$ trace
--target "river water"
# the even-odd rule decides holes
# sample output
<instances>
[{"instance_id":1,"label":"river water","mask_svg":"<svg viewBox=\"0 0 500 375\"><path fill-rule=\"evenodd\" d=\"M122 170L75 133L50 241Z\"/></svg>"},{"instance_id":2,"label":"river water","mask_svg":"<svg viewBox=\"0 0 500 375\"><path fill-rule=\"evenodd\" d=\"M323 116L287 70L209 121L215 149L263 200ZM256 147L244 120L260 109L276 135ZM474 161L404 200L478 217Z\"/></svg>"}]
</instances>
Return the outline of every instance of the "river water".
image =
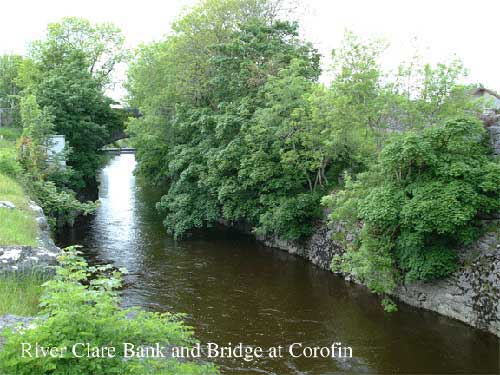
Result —
<instances>
[{"instance_id":1,"label":"river water","mask_svg":"<svg viewBox=\"0 0 500 375\"><path fill-rule=\"evenodd\" d=\"M263 358L247 362L241 359L214 359L225 374L283 374L406 373L437 374L464 373L498 374L500 365L499 340L493 336L436 314L401 305L398 313L388 314L383 312L378 299L359 286L349 283L288 253L263 246L248 236L220 228L197 234L187 240L175 241L166 234L154 207L158 193L137 185L133 172L135 161L133 154L122 154L113 157L101 173L100 198L101 204L95 217L59 235L59 245L81 244L90 263L109 262L128 269L124 298L126 306L138 305L153 311L184 312L189 325L194 327L197 338L203 343L213 342L223 346L239 344L267 348L280 345L284 347L281 358ZM300 343L304 346L331 346L335 341L352 348L352 358L293 358L285 348L292 343Z\"/></svg>"}]
</instances>

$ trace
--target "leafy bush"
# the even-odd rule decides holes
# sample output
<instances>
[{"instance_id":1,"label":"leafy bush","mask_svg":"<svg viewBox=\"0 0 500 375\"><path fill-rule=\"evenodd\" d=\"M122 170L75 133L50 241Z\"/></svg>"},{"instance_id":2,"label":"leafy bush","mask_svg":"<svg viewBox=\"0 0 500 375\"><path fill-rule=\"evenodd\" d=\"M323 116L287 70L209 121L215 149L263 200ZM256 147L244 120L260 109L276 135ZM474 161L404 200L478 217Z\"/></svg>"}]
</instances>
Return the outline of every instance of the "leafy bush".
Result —
<instances>
[{"instance_id":1,"label":"leafy bush","mask_svg":"<svg viewBox=\"0 0 500 375\"><path fill-rule=\"evenodd\" d=\"M366 172L358 175L356 182L347 177L344 190L324 199L324 203L332 208L331 220L349 221L352 225L363 223L358 239L348 251L342 264L366 283L374 292L389 292L397 282L401 273L407 281L436 279L447 276L457 268L457 248L474 240L480 232L480 217L500 209L500 164L491 158L482 124L473 119L456 119L447 121L420 131L413 130L393 137L380 154L377 163Z\"/></svg>"},{"instance_id":2,"label":"leafy bush","mask_svg":"<svg viewBox=\"0 0 500 375\"><path fill-rule=\"evenodd\" d=\"M14 148L0 148L0 173L7 175L11 177L15 177L19 175L23 169L16 159L16 153Z\"/></svg>"},{"instance_id":3,"label":"leafy bush","mask_svg":"<svg viewBox=\"0 0 500 375\"><path fill-rule=\"evenodd\" d=\"M191 328L184 325L181 319L182 315L146 312L136 308L123 309L119 307L120 300L115 289L121 286L121 272L113 269L109 266L89 267L73 248L59 255L59 264L55 278L45 283L40 305L41 309L33 327L17 330L6 330L6 342L0 353L0 373L24 375L62 374L67 375L122 374L185 374L189 375L202 374L217 374L216 368L210 364L203 365L190 362L181 363L174 359L153 359L129 358L124 361L123 342L139 345L145 345L157 343L178 346L190 346L195 343ZM89 343L93 346L116 347L115 358L103 358L73 357L70 347L76 343ZM59 357L32 358L27 355L23 358L20 353L21 343L37 343L42 346L59 347L69 347L68 351Z\"/></svg>"},{"instance_id":4,"label":"leafy bush","mask_svg":"<svg viewBox=\"0 0 500 375\"><path fill-rule=\"evenodd\" d=\"M304 193L290 196L279 199L275 207L270 208L262 214L259 221L259 225L256 229L256 233L263 235L270 233L276 234L282 238L293 240L306 237L312 234L311 222L322 214L319 205L320 198L318 194L308 194Z\"/></svg>"},{"instance_id":5,"label":"leafy bush","mask_svg":"<svg viewBox=\"0 0 500 375\"><path fill-rule=\"evenodd\" d=\"M45 214L49 217L49 221L52 226L58 225L68 224L72 225L75 218L80 215L85 215L92 214L97 207L98 203L90 202L81 202L75 197L75 193L70 190L63 190L57 187L54 182L34 178L30 181L25 182L31 195L43 209Z\"/></svg>"}]
</instances>

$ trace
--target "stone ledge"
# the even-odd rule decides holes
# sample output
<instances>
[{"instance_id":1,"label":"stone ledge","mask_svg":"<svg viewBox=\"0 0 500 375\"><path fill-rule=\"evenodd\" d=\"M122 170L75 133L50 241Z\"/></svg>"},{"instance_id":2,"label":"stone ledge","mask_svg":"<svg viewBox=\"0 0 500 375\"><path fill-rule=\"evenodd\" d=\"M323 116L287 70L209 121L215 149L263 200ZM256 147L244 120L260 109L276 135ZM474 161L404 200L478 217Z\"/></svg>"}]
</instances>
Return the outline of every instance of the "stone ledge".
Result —
<instances>
[{"instance_id":1,"label":"stone ledge","mask_svg":"<svg viewBox=\"0 0 500 375\"><path fill-rule=\"evenodd\" d=\"M29 205L30 209L35 213L35 217L38 227L38 246L0 246L0 272L25 272L35 270L45 272L52 272L53 266L57 264L56 257L61 251L54 243L51 237L50 229L42 209L34 202L30 200Z\"/></svg>"}]
</instances>

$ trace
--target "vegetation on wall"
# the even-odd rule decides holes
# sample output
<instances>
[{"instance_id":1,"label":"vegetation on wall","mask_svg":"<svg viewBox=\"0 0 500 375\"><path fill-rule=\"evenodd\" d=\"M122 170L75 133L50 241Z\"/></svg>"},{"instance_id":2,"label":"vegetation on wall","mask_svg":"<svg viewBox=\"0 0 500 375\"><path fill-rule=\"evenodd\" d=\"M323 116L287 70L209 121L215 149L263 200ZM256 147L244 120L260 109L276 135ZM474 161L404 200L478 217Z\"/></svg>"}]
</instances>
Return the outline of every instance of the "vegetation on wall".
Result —
<instances>
[{"instance_id":1,"label":"vegetation on wall","mask_svg":"<svg viewBox=\"0 0 500 375\"><path fill-rule=\"evenodd\" d=\"M445 277L457 268L457 249L464 244L470 244L480 232L482 218L500 209L500 164L491 159L484 128L475 118L448 120L420 131L414 130L392 137L380 154L377 161L367 171L357 175L355 181L347 176L345 187L340 191L324 199L324 203L333 210L330 216L332 220L348 222L353 226L363 225L356 241L350 245L343 259L336 259L335 266L346 272L352 273L376 292L390 292L402 276L407 281L422 280L426 281Z\"/></svg>"},{"instance_id":2,"label":"vegetation on wall","mask_svg":"<svg viewBox=\"0 0 500 375\"><path fill-rule=\"evenodd\" d=\"M318 51L299 37L297 23L279 19L279 2L246 0L211 0L202 2L174 25L174 32L164 40L140 47L130 67L128 83L131 104L139 109L144 116L129 123L133 143L137 148L138 174L165 191L157 207L163 213L165 226L177 238L194 229L212 225L223 219L228 222L250 224L257 234L300 240L311 234L316 221L322 217L321 199L333 211L332 219L364 225L360 235L341 262L377 292L388 292L403 277L407 280L428 280L446 276L457 267L457 247L472 240L478 232L478 221L481 216L498 208L498 165L490 159L481 126L474 118L480 113L483 104L469 96L469 87L459 84L467 73L459 59L435 65L425 64L417 58L401 64L396 72L384 72L378 62L387 45L380 40L362 40L347 31L342 45L332 53L332 82L328 87L318 82L320 73ZM332 197L329 193L341 190Z\"/></svg>"}]
</instances>

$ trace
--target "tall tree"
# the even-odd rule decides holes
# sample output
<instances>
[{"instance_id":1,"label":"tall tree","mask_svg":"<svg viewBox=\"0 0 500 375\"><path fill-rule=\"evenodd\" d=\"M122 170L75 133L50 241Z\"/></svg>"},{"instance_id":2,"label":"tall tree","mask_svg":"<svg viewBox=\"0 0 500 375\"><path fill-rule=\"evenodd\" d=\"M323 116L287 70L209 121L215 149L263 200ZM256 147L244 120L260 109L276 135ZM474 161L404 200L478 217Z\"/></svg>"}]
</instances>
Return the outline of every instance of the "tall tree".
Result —
<instances>
[{"instance_id":1,"label":"tall tree","mask_svg":"<svg viewBox=\"0 0 500 375\"><path fill-rule=\"evenodd\" d=\"M122 126L120 117L109 108L112 100L104 95L104 90L111 81L111 73L114 66L124 58L123 45L123 37L117 28L109 24L93 25L85 20L77 18L65 18L60 22L49 25L46 39L33 43L31 50L31 61L26 63L22 78L27 86L26 91L34 94L40 106L48 108L54 116L55 132L65 135L71 151L68 155L68 163L75 172L70 184L72 188L81 189L95 180L95 170L99 167L101 160L99 149L109 142L111 131Z\"/></svg>"},{"instance_id":2,"label":"tall tree","mask_svg":"<svg viewBox=\"0 0 500 375\"><path fill-rule=\"evenodd\" d=\"M8 109L11 111L10 115L15 123L18 123L19 117L19 96L21 89L18 80L19 70L23 60L22 56L14 55L4 55L0 57L0 109Z\"/></svg>"}]
</instances>

